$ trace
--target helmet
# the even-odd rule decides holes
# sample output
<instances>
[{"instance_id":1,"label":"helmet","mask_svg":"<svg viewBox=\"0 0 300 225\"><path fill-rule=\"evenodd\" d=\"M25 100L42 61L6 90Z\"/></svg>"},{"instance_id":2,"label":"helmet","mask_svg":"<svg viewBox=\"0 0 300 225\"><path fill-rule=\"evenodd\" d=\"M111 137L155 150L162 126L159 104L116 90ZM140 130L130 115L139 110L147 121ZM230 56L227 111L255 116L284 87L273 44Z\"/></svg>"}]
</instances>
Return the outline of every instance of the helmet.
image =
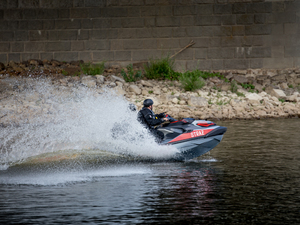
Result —
<instances>
[{"instance_id":1,"label":"helmet","mask_svg":"<svg viewBox=\"0 0 300 225\"><path fill-rule=\"evenodd\" d=\"M153 100L149 99L146 99L146 101L145 99L143 103L144 107L148 107L154 104Z\"/></svg>"},{"instance_id":2,"label":"helmet","mask_svg":"<svg viewBox=\"0 0 300 225\"><path fill-rule=\"evenodd\" d=\"M134 104L130 103L128 107L129 109L130 110L134 112L135 110L136 112L136 106Z\"/></svg>"}]
</instances>

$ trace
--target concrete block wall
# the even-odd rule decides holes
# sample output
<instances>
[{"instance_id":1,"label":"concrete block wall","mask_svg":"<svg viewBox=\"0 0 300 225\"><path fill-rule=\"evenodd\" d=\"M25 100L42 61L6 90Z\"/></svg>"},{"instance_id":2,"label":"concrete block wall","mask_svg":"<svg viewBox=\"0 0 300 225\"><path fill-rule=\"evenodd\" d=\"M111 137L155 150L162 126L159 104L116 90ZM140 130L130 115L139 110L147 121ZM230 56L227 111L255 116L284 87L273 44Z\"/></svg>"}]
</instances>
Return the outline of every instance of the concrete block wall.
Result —
<instances>
[{"instance_id":1,"label":"concrete block wall","mask_svg":"<svg viewBox=\"0 0 300 225\"><path fill-rule=\"evenodd\" d=\"M82 60L95 62L104 61L110 64L120 64L124 65L147 60L152 57L159 57L163 54L173 54L193 40L196 44L176 56L176 65L178 69L203 69L207 70L228 69L271 68L287 68L300 66L300 0L50 0L0 0L0 62L19 61L31 59L54 59L64 61Z\"/></svg>"}]
</instances>

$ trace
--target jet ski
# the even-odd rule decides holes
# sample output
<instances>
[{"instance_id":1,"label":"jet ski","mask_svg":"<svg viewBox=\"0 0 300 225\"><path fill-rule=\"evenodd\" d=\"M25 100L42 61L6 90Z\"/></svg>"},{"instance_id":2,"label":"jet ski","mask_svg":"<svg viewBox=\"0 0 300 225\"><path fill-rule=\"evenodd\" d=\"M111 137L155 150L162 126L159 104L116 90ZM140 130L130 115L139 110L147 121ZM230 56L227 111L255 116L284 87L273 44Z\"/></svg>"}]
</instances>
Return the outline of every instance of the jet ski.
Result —
<instances>
[{"instance_id":1,"label":"jet ski","mask_svg":"<svg viewBox=\"0 0 300 225\"><path fill-rule=\"evenodd\" d=\"M157 131L158 130L164 133L164 138L160 144L163 145L171 145L177 148L180 152L175 155L174 159L179 161L183 161L192 159L200 156L206 153L214 148L219 144L228 128L219 126L214 123L210 121L204 120L196 120L192 118L186 118L178 121L174 119L168 115L165 116L172 122L165 124L163 124L157 127Z\"/></svg>"}]
</instances>

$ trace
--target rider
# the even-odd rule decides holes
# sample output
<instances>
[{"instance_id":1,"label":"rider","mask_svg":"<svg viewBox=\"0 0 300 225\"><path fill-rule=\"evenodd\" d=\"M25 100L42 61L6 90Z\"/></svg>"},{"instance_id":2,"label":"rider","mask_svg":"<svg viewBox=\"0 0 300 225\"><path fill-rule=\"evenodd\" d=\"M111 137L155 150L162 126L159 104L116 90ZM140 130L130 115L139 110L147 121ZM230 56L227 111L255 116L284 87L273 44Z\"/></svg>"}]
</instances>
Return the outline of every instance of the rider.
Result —
<instances>
[{"instance_id":1,"label":"rider","mask_svg":"<svg viewBox=\"0 0 300 225\"><path fill-rule=\"evenodd\" d=\"M142 124L156 137L158 142L160 142L163 140L164 136L164 134L160 131L153 127L160 124L161 124L166 121L169 121L169 119L165 117L165 114L163 113L158 114L154 114L153 109L153 104L154 102L150 99L145 99L143 103L144 107L138 112L138 121Z\"/></svg>"}]
</instances>

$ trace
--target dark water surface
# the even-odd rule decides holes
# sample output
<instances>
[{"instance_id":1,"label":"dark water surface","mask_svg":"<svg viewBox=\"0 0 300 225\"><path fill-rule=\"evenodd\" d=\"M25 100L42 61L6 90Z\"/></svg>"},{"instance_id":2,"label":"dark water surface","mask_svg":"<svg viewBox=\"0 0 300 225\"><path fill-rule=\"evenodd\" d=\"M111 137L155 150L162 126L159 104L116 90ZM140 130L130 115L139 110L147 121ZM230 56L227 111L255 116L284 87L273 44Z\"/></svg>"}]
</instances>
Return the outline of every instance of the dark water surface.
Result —
<instances>
[{"instance_id":1,"label":"dark water surface","mask_svg":"<svg viewBox=\"0 0 300 225\"><path fill-rule=\"evenodd\" d=\"M0 172L0 224L129 224L177 224L300 224L300 119L237 121L218 122L219 125L227 126L228 130L219 146L200 159L188 162L125 163L87 169L70 170L66 169L26 171L15 170L11 168Z\"/></svg>"}]
</instances>

